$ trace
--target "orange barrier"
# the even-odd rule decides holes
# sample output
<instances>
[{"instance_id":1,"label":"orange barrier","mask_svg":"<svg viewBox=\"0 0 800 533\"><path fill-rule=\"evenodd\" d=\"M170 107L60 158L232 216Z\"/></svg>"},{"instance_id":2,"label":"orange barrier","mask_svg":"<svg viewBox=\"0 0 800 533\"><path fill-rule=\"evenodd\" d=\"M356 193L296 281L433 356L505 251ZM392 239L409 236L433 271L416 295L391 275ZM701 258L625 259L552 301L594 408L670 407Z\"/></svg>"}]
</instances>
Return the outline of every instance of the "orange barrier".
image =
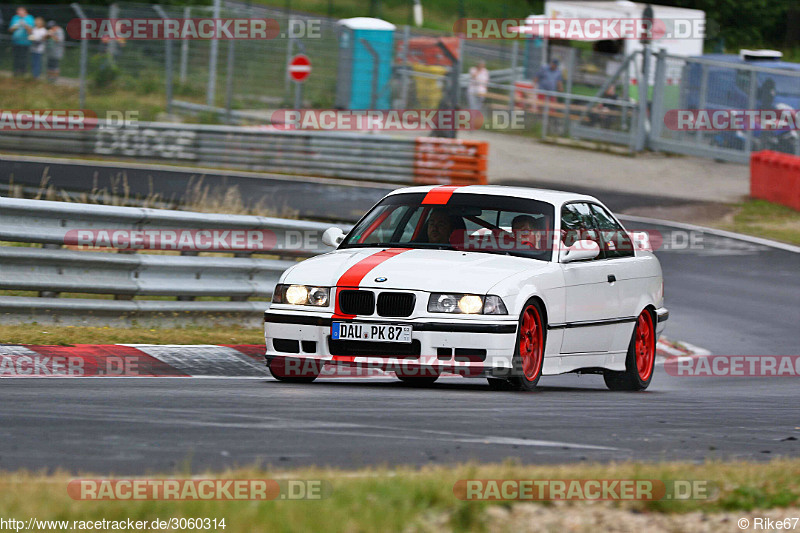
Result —
<instances>
[{"instance_id":1,"label":"orange barrier","mask_svg":"<svg viewBox=\"0 0 800 533\"><path fill-rule=\"evenodd\" d=\"M414 182L418 184L445 184L462 185L487 184L488 143L484 141L471 141L454 139L427 137L416 138L414 168Z\"/></svg>"},{"instance_id":2,"label":"orange barrier","mask_svg":"<svg viewBox=\"0 0 800 533\"><path fill-rule=\"evenodd\" d=\"M759 151L751 154L750 169L750 197L762 199L781 204L800 211L800 157L772 151Z\"/></svg>"}]
</instances>

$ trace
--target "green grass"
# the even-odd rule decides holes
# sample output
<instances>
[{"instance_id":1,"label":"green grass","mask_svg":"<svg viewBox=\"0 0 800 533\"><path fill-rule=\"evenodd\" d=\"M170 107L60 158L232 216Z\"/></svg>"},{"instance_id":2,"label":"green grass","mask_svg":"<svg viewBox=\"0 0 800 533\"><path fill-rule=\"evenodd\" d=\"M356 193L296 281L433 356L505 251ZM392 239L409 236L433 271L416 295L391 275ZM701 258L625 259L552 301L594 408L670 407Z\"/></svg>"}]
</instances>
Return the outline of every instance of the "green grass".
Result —
<instances>
[{"instance_id":1,"label":"green grass","mask_svg":"<svg viewBox=\"0 0 800 533\"><path fill-rule=\"evenodd\" d=\"M800 212L785 206L763 200L751 199L737 206L738 210L733 217L733 221L719 224L721 228L737 232L782 241L800 246Z\"/></svg>"},{"instance_id":2,"label":"green grass","mask_svg":"<svg viewBox=\"0 0 800 533\"><path fill-rule=\"evenodd\" d=\"M18 325L0 324L0 337L2 343L19 344L69 345L74 344L127 344L131 343L144 344L263 344L264 336L262 329L228 325L223 327L207 326L188 326L181 328L148 328L144 327L114 328L106 326L93 327L87 326L69 326L31 323Z\"/></svg>"},{"instance_id":3,"label":"green grass","mask_svg":"<svg viewBox=\"0 0 800 533\"><path fill-rule=\"evenodd\" d=\"M531 14L543 12L543 1L509 0L498 1L476 0L430 0L422 2L425 28L452 31L454 23L460 18L524 18ZM259 3L283 9L288 7L294 10L341 18L373 16L383 19L398 25L411 24L411 0L255 0Z\"/></svg>"},{"instance_id":4,"label":"green grass","mask_svg":"<svg viewBox=\"0 0 800 533\"><path fill-rule=\"evenodd\" d=\"M80 109L79 89L75 87L49 84L43 81L0 77L0 91L5 109ZM86 108L95 112L99 118L105 118L107 111L138 111L140 121L154 121L165 109L166 102L162 91L138 91L115 86L107 89L90 91L87 97Z\"/></svg>"},{"instance_id":5,"label":"green grass","mask_svg":"<svg viewBox=\"0 0 800 533\"><path fill-rule=\"evenodd\" d=\"M466 479L601 479L708 480L715 488L710 499L661 502L567 503L558 511L563 520L604 509L620 510L626 513L623 517L645 514L659 514L677 517L691 511L701 511L711 518L715 513L786 508L790 516L800 494L800 460L784 459L762 464L750 463L640 463L528 466L509 461L492 465L464 464L452 467L399 468L395 469L379 468L345 471L315 468L287 471L272 469L245 469L197 476L201 478L324 480L329 490L323 499L302 501L132 501L74 501L67 495L66 486L70 479L82 477L58 473L53 474L11 473L0 476L0 514L5 518L26 519L30 516L54 520L121 519L146 520L182 517L225 518L226 532L253 531L485 531L497 529L497 524L489 515L490 508L512 510L516 502L461 501L454 496L453 487L456 481ZM180 475L152 475L158 479L188 476ZM551 508L553 504L532 504Z\"/></svg>"}]
</instances>

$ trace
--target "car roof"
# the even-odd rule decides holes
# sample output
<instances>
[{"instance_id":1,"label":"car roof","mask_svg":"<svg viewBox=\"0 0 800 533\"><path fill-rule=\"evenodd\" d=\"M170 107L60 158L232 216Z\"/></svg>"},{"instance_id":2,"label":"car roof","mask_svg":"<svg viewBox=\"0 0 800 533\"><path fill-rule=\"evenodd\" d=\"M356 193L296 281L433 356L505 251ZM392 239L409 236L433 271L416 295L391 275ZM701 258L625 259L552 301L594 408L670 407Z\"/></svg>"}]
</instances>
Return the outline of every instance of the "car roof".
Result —
<instances>
[{"instance_id":1,"label":"car roof","mask_svg":"<svg viewBox=\"0 0 800 533\"><path fill-rule=\"evenodd\" d=\"M694 56L703 59L707 59L740 65L751 65L759 67L770 68L795 72L800 71L800 63L790 62L772 59L757 60L759 59L746 60L735 54L725 54L717 53L715 54L706 54L699 56Z\"/></svg>"},{"instance_id":2,"label":"car roof","mask_svg":"<svg viewBox=\"0 0 800 533\"><path fill-rule=\"evenodd\" d=\"M495 185L467 185L465 186L454 186L453 194L467 193L500 196L505 196L543 201L555 205L561 205L568 202L579 201L585 201L600 202L592 196L569 192L546 189ZM442 185L433 186L417 186L397 189L387 196L398 194L427 192Z\"/></svg>"}]
</instances>

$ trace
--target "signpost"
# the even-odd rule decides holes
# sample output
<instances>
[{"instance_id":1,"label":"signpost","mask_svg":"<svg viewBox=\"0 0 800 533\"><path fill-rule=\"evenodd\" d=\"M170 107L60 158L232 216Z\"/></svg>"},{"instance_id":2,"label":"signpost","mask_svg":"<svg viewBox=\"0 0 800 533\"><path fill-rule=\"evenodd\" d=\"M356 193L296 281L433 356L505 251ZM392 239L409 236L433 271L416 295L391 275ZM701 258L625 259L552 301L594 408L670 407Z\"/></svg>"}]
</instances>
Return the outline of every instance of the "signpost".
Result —
<instances>
[{"instance_id":1,"label":"signpost","mask_svg":"<svg viewBox=\"0 0 800 533\"><path fill-rule=\"evenodd\" d=\"M290 62L288 68L289 75L295 84L295 95L294 108L299 110L302 106L302 84L308 77L312 71L310 58L304 54L298 54L293 57Z\"/></svg>"}]
</instances>

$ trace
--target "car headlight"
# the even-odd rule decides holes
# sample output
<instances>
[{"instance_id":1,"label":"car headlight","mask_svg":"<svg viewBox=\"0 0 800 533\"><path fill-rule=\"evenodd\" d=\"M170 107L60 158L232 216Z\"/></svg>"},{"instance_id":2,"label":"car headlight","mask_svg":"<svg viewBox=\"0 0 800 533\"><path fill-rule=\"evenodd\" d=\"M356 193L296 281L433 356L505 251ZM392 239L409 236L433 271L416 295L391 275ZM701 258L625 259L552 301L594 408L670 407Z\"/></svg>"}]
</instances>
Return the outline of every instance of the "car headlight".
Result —
<instances>
[{"instance_id":1,"label":"car headlight","mask_svg":"<svg viewBox=\"0 0 800 533\"><path fill-rule=\"evenodd\" d=\"M294 305L306 305L311 306L324 307L328 305L329 299L330 288L300 285L294 285L278 284L274 291L272 301L274 303L284 303Z\"/></svg>"},{"instance_id":2,"label":"car headlight","mask_svg":"<svg viewBox=\"0 0 800 533\"><path fill-rule=\"evenodd\" d=\"M478 314L508 314L504 303L500 297L493 295L483 296L471 294L433 293L429 296L428 308L428 312L443 313Z\"/></svg>"}]
</instances>

